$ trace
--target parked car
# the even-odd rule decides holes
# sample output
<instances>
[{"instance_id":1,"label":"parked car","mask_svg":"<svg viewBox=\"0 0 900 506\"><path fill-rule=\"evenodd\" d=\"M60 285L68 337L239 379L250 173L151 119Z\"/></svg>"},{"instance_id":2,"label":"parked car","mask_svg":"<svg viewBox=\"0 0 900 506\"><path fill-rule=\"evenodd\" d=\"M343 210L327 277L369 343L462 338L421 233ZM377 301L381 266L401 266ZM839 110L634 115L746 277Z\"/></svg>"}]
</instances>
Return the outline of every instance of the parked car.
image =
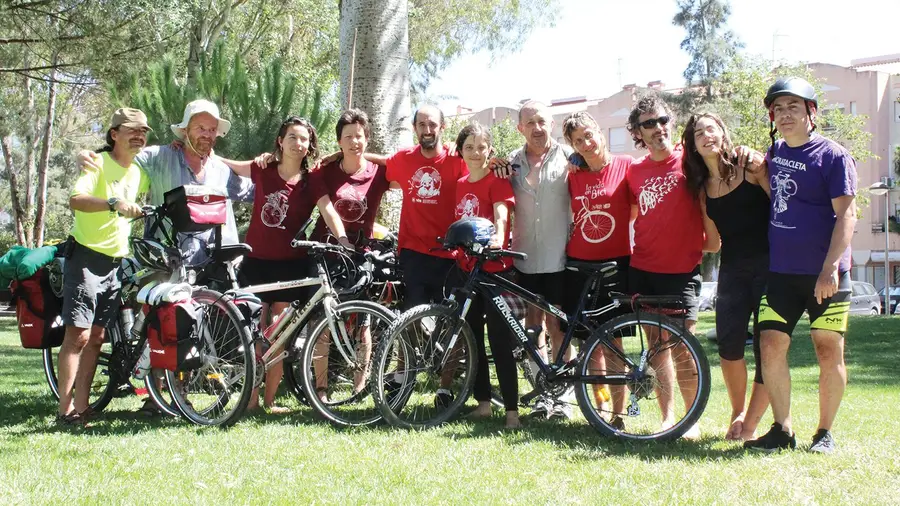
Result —
<instances>
[{"instance_id":1,"label":"parked car","mask_svg":"<svg viewBox=\"0 0 900 506\"><path fill-rule=\"evenodd\" d=\"M895 311L897 307L898 302L900 302L900 287L896 286L892 286L890 292L890 307L887 314L897 314ZM885 289L883 288L877 292L878 293L883 306L884 299Z\"/></svg>"},{"instance_id":2,"label":"parked car","mask_svg":"<svg viewBox=\"0 0 900 506\"><path fill-rule=\"evenodd\" d=\"M700 297L700 303L699 307L700 311L714 311L716 307L717 291L717 282L703 282L701 286Z\"/></svg>"},{"instance_id":3,"label":"parked car","mask_svg":"<svg viewBox=\"0 0 900 506\"><path fill-rule=\"evenodd\" d=\"M852 290L850 312L852 314L860 314L877 315L881 313L881 299L873 286L869 283L857 281L852 281Z\"/></svg>"}]
</instances>

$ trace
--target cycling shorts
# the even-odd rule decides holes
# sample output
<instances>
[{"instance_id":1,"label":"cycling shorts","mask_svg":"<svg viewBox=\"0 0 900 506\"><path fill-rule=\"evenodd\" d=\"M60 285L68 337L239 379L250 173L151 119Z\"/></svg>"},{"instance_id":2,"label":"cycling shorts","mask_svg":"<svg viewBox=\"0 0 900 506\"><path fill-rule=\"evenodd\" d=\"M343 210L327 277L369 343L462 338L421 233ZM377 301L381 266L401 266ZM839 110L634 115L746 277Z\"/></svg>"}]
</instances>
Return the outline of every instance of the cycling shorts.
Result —
<instances>
[{"instance_id":1,"label":"cycling shorts","mask_svg":"<svg viewBox=\"0 0 900 506\"><path fill-rule=\"evenodd\" d=\"M839 273L838 291L835 295L818 303L814 292L817 279L817 275L804 275L769 272L766 291L760 303L758 320L760 330L775 330L791 335L804 310L808 312L811 329L830 330L843 335L847 330L851 297L851 281L849 272Z\"/></svg>"}]
</instances>

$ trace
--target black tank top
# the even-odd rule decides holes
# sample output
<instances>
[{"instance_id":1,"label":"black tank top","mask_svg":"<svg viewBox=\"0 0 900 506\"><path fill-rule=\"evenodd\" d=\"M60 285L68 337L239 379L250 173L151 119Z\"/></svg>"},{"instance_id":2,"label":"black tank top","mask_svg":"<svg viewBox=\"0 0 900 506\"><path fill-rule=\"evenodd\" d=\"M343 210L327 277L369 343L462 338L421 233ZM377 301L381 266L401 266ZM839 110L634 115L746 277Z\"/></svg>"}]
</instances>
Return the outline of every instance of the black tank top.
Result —
<instances>
[{"instance_id":1,"label":"black tank top","mask_svg":"<svg viewBox=\"0 0 900 506\"><path fill-rule=\"evenodd\" d=\"M715 223L722 240L721 259L723 263L753 258L763 255L768 255L768 229L770 213L770 199L761 187L748 182L745 178L738 186L728 193L718 198L707 197L706 204L708 217Z\"/></svg>"}]
</instances>

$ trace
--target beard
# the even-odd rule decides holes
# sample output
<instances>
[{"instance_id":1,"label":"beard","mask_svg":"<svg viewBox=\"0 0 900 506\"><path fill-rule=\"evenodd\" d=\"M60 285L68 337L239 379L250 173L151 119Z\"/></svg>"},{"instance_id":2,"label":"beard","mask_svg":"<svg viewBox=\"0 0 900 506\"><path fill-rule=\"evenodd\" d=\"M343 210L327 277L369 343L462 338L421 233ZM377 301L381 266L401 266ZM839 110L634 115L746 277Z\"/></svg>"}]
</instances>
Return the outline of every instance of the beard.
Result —
<instances>
[{"instance_id":1,"label":"beard","mask_svg":"<svg viewBox=\"0 0 900 506\"><path fill-rule=\"evenodd\" d=\"M420 145L425 149L434 149L438 146L439 140L437 136L426 137L421 135L418 139Z\"/></svg>"},{"instance_id":2,"label":"beard","mask_svg":"<svg viewBox=\"0 0 900 506\"><path fill-rule=\"evenodd\" d=\"M188 139L189 147L199 155L202 156L208 156L215 144L215 138L211 139L207 137L196 137L188 135Z\"/></svg>"}]
</instances>

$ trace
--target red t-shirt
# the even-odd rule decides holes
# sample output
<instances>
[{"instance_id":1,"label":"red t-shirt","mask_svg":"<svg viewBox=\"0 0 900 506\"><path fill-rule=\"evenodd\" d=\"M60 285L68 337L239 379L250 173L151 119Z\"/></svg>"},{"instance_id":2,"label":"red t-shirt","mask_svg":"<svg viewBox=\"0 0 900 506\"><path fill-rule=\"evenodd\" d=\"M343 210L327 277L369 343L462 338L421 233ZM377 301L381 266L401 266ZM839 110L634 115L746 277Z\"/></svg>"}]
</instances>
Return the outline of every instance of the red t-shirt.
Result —
<instances>
[{"instance_id":1,"label":"red t-shirt","mask_svg":"<svg viewBox=\"0 0 900 506\"><path fill-rule=\"evenodd\" d=\"M613 156L609 164L599 172L580 170L568 175L568 185L574 219L573 228L566 249L567 256L577 259L591 261L607 260L630 255L631 251L629 225L631 205L630 191L626 177L633 162L632 156Z\"/></svg>"},{"instance_id":2,"label":"red t-shirt","mask_svg":"<svg viewBox=\"0 0 900 506\"><path fill-rule=\"evenodd\" d=\"M480 217L494 221L494 205L499 202L506 203L512 211L515 201L511 185L509 180L497 178L491 171L487 176L475 182L468 182L468 176L464 176L457 181L454 220L470 217ZM483 267L486 272L499 272L509 269L513 264L512 258L503 258L498 260L486 262ZM469 272L474 266L475 259L458 256L457 260L461 268ZM509 247L509 228L502 244L504 249Z\"/></svg>"},{"instance_id":3,"label":"red t-shirt","mask_svg":"<svg viewBox=\"0 0 900 506\"><path fill-rule=\"evenodd\" d=\"M632 204L638 205L638 213L634 226L635 232L633 252L630 265L644 271L658 273L690 273L701 261L704 233L700 203L689 191L682 169L682 152L679 148L665 160L657 162L646 156L634 162L627 176Z\"/></svg>"},{"instance_id":4,"label":"red t-shirt","mask_svg":"<svg viewBox=\"0 0 900 506\"><path fill-rule=\"evenodd\" d=\"M316 184L324 188L329 196L335 209L342 219L348 238L358 246L364 245L365 240L372 238L374 222L384 193L389 189L389 183L385 177L386 167L369 162L355 174L349 175L340 168L340 161L322 167L311 174L311 179L316 180ZM312 236L318 240L324 237L327 228L323 219L320 217Z\"/></svg>"},{"instance_id":5,"label":"red t-shirt","mask_svg":"<svg viewBox=\"0 0 900 506\"><path fill-rule=\"evenodd\" d=\"M253 249L249 257L268 260L284 260L302 258L306 255L304 250L292 248L290 243L301 227L309 217L319 198L325 194L325 190L311 178L307 177L305 185L302 180L299 184L286 182L278 173L278 162L272 163L263 168L254 162L251 166L251 179L255 185L253 213L245 240Z\"/></svg>"},{"instance_id":6,"label":"red t-shirt","mask_svg":"<svg viewBox=\"0 0 900 506\"><path fill-rule=\"evenodd\" d=\"M434 256L449 258L451 253L440 250L431 251L442 246L436 239L444 236L449 226L454 220L455 195L457 180L468 174L468 170L462 158L448 155L446 149L434 158L424 158L418 145L412 148L400 150L388 159L386 176L388 181L397 181L403 190L403 195L398 242L399 250L407 249Z\"/></svg>"}]
</instances>

